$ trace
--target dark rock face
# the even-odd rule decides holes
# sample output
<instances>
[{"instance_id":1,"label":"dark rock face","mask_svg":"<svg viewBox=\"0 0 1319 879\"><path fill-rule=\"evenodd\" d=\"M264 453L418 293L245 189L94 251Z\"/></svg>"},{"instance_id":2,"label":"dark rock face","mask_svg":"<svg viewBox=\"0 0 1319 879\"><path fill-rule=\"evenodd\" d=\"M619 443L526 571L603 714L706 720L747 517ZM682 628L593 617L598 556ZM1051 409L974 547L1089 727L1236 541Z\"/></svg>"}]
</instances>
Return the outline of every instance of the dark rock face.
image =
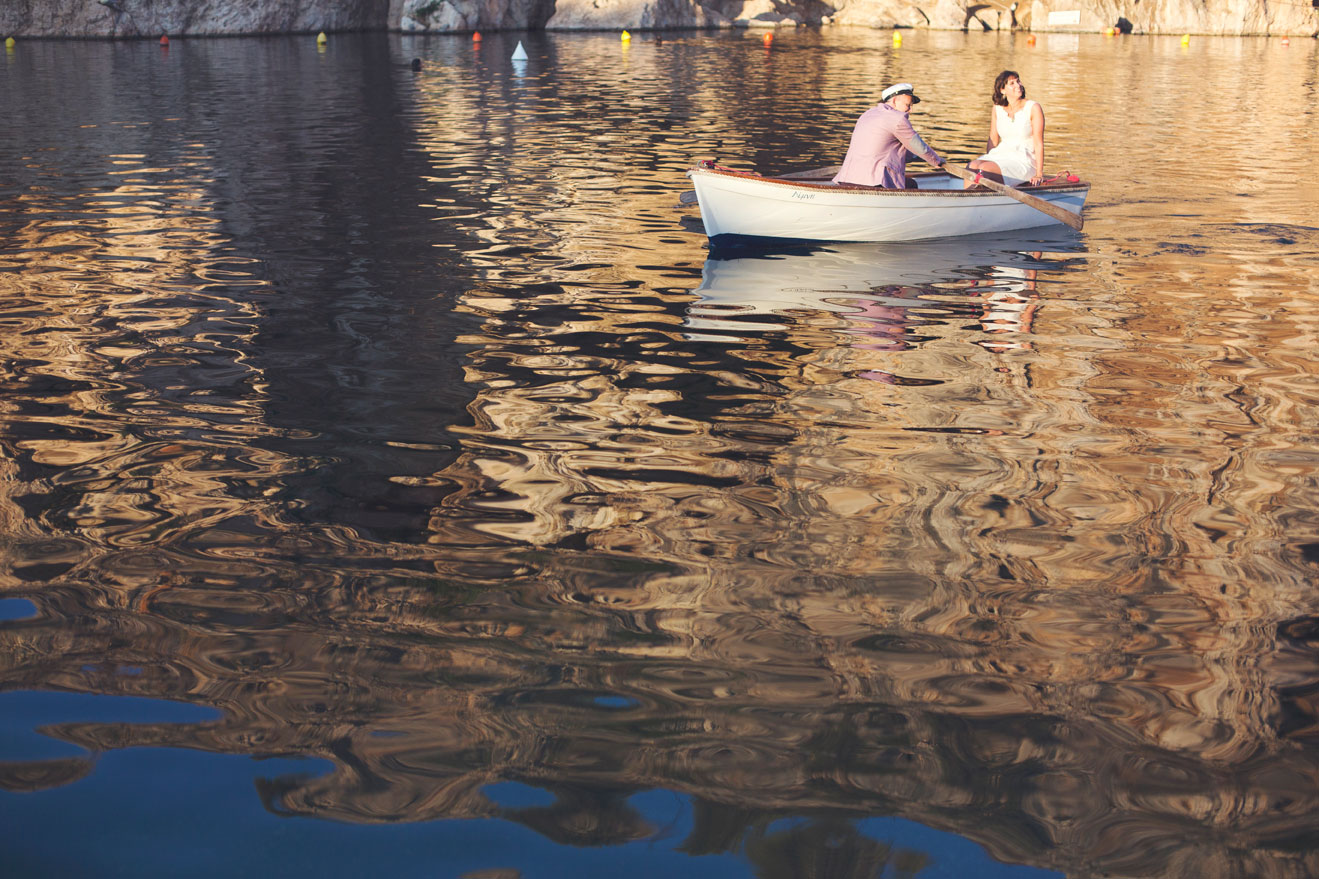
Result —
<instances>
[{"instance_id":1,"label":"dark rock face","mask_svg":"<svg viewBox=\"0 0 1319 879\"><path fill-rule=\"evenodd\" d=\"M280 0L239 4L218 0L35 0L11 0L0 7L0 32L8 35L54 37L153 37L163 35L209 35L380 29L389 26L389 6L377 0L310 0L296 3Z\"/></svg>"},{"instance_id":2,"label":"dark rock face","mask_svg":"<svg viewBox=\"0 0 1319 879\"><path fill-rule=\"evenodd\" d=\"M482 30L536 30L544 28L555 12L555 0L390 0L387 28L409 32L460 32Z\"/></svg>"}]
</instances>

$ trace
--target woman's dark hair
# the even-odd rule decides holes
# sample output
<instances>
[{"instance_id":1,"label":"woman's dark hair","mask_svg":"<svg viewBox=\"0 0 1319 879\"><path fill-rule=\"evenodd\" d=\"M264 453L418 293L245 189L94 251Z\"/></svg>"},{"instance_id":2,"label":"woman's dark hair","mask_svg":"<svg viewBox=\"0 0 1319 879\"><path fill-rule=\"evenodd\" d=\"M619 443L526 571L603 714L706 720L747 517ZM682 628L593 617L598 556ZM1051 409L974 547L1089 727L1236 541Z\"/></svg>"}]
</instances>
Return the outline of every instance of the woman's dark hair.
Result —
<instances>
[{"instance_id":1,"label":"woman's dark hair","mask_svg":"<svg viewBox=\"0 0 1319 879\"><path fill-rule=\"evenodd\" d=\"M1020 83L1020 77L1016 71L1008 70L1003 70L996 78L993 90L992 97L993 103L1002 106L1006 106L1008 102L1006 98L1002 95L1002 90L1007 81L1012 78L1016 78ZM1026 97L1025 88L1023 84L1022 89L1022 99Z\"/></svg>"}]
</instances>

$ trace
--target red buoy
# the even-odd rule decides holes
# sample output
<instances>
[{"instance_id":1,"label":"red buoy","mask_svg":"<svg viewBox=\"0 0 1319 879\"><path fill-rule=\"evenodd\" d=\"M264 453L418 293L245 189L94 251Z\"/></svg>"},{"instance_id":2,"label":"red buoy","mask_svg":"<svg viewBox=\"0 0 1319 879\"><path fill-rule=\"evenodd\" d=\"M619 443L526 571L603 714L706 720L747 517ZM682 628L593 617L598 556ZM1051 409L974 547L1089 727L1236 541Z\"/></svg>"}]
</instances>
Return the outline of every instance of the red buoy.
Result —
<instances>
[{"instance_id":1,"label":"red buoy","mask_svg":"<svg viewBox=\"0 0 1319 879\"><path fill-rule=\"evenodd\" d=\"M169 39L167 35L162 35L160 41L160 45L167 47L170 43Z\"/></svg>"}]
</instances>

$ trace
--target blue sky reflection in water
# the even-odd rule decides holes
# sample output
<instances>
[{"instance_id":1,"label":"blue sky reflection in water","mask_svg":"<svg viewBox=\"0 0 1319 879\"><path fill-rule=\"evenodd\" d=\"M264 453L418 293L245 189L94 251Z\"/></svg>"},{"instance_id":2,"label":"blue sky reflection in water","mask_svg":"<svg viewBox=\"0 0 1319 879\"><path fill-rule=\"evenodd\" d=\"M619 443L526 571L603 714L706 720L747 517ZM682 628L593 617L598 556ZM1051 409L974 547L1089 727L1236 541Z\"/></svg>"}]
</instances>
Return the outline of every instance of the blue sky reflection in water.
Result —
<instances>
[{"instance_id":1,"label":"blue sky reflection in water","mask_svg":"<svg viewBox=\"0 0 1319 879\"><path fill-rule=\"evenodd\" d=\"M666 790L637 794L628 803L664 830L654 838L606 848L558 845L514 820L442 821L372 825L278 819L263 808L259 790L282 777L318 774L327 770L325 761L282 758L258 759L166 749L133 749L105 755L89 777L34 799L0 794L0 811L13 844L7 845L6 876L92 875L134 877L268 875L332 875L456 876L494 867L539 877L610 875L622 868L637 876L753 877L757 873L744 853L695 856L677 849L693 825L690 800ZM888 867L881 875L1020 877L1048 877L1053 872L1010 867L990 861L972 842L899 819L867 819L858 823L832 822L824 837L840 855L859 852ZM768 827L768 837L800 835L827 821ZM918 873L902 872L899 865L921 865Z\"/></svg>"},{"instance_id":2,"label":"blue sky reflection in water","mask_svg":"<svg viewBox=\"0 0 1319 879\"><path fill-rule=\"evenodd\" d=\"M0 406L0 796L5 866L20 875L306 874L856 876L1214 875L1287 877L1319 873L1319 618L1315 364L1319 205L1290 169L1317 165L1315 45L1238 40L986 35L834 31L778 34L768 50L755 34L594 35L336 36L322 52L307 38L20 44L0 62ZM989 84L1000 68L1015 68L1049 115L1049 164L1095 182L1085 231L882 247L839 246L710 254L693 213L675 208L691 155L770 170L837 163L856 114L893 78L919 83L918 126L936 148L966 159L984 142ZM1243 119L1220 112L1223 94L1272 95ZM519 38L531 55L522 70L507 61Z\"/></svg>"}]
</instances>

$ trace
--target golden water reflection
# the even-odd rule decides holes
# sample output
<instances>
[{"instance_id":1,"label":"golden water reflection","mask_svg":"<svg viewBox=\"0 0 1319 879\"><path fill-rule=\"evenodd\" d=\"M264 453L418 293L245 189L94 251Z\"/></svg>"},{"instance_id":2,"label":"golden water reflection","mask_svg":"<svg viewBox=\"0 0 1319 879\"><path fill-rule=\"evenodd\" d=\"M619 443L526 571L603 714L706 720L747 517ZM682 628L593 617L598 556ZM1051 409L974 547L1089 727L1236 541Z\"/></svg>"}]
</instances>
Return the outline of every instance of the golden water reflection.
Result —
<instances>
[{"instance_id":1,"label":"golden water reflection","mask_svg":"<svg viewBox=\"0 0 1319 879\"><path fill-rule=\"evenodd\" d=\"M272 545L212 526L59 573L37 594L42 616L5 630L9 686L183 697L221 707L225 719L205 726L70 724L46 732L94 751L151 744L253 754L319 754L336 766L327 776L271 780L260 792L274 811L364 822L503 815L570 844L616 843L655 832L623 802L630 792L659 786L691 793L731 841L755 830L756 814L819 809L895 813L971 836L1004 860L1126 874L1169 868L1148 853L1173 849L1191 867L1296 876L1313 865L1288 853L1313 827L1314 621L1307 615L1311 578L1300 556L1251 548L1285 539L1271 516L1285 490L1275 440L1162 451L1159 430L1111 408L1114 350L1064 351L1049 343L1050 309L1010 327L1014 346L996 344L1004 322L995 294L1030 302L1029 274L1058 281L1077 257L1026 250L995 265L939 270L929 249L892 266L821 252L813 292L791 275L794 256L711 263L679 312L645 312L613 295L478 297L466 306L482 319L466 337L470 422L453 463L431 474L393 479L435 499L419 543L382 543L357 532L287 531ZM559 798L551 809L497 807L481 789L503 779L544 787ZM77 777L87 766L77 759L8 768L6 787L28 789ZM193 482L202 497L233 493L219 483Z\"/></svg>"},{"instance_id":2,"label":"golden water reflection","mask_svg":"<svg viewBox=\"0 0 1319 879\"><path fill-rule=\"evenodd\" d=\"M272 812L364 823L504 816L566 845L606 845L658 834L627 798L658 786L696 799L691 854L749 847L777 815L898 815L975 839L1000 859L1088 875L1304 876L1316 873L1316 680L1314 371L1315 232L1292 223L1197 223L1194 234L1131 222L1131 239L1063 237L707 256L665 189L689 144L659 137L611 182L596 158L558 163L560 136L595 131L616 97L618 125L645 110L659 60L637 55L622 73L482 79L456 63L426 81L388 82L416 131L414 145L365 97L321 129L305 118L288 141L317 160L304 163L263 142L236 159L192 145L163 173L146 145L117 144L113 154L152 182L115 181L92 193L51 171L1 215L16 256L3 262L5 395L0 407L4 594L32 600L37 615L0 624L0 687L169 698L217 707L223 718L204 724L67 722L41 731L89 752L147 746L328 760L325 775L268 778L258 792ZM0 763L0 787L32 793L74 783L96 769L86 756ZM765 139L778 123L744 107L715 133L729 146ZM486 789L510 780L554 793L549 807L502 807ZM817 106L862 62L842 51L819 57ZM729 102L708 78L685 93L692 119L713 120ZM304 58L289 71L292 93L342 97ZM362 153L345 164L367 180L315 176L341 156L329 128ZM563 50L565 59L602 59L606 50L590 42ZM685 48L710 66L724 49L693 42ZM933 52L930 77L953 61Z\"/></svg>"}]
</instances>

